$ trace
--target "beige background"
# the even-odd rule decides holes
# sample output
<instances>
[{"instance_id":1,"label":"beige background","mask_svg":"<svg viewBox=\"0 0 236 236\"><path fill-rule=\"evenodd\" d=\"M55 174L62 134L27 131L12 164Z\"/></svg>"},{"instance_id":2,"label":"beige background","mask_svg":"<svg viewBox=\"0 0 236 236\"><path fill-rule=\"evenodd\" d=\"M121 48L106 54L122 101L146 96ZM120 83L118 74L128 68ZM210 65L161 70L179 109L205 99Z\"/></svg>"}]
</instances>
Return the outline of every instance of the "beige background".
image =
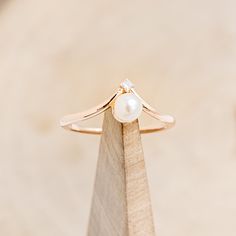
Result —
<instances>
[{"instance_id":1,"label":"beige background","mask_svg":"<svg viewBox=\"0 0 236 236\"><path fill-rule=\"evenodd\" d=\"M88 219L99 141L98 137L80 135L67 132L59 128L58 121L62 115L84 110L102 101L112 93L123 79L127 77L134 82L139 93L161 112L173 114L177 119L177 125L175 129L158 134L143 136L143 144L145 153L156 227L159 236L234 236L236 232L236 37L236 26L235 1L192 0L168 1L127 1L30 0L2 0L0 7L0 105L1 109L0 154L0 236L68 236L85 235Z\"/></svg>"}]
</instances>

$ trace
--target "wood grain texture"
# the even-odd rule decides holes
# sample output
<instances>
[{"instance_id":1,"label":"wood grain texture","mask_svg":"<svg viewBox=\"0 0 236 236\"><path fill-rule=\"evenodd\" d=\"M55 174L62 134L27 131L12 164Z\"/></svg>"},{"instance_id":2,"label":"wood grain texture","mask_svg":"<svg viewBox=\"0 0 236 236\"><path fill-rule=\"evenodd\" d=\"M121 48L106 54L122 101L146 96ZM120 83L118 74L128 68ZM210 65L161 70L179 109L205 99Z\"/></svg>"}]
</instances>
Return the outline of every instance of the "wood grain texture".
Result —
<instances>
[{"instance_id":1,"label":"wood grain texture","mask_svg":"<svg viewBox=\"0 0 236 236\"><path fill-rule=\"evenodd\" d=\"M103 129L104 131L101 140L94 191L92 206L88 231L88 236L113 236L117 235L122 236L150 236L154 235L154 229L152 212L145 166L141 141L138 120L132 123L122 124L116 121L113 117L109 109L105 114Z\"/></svg>"}]
</instances>

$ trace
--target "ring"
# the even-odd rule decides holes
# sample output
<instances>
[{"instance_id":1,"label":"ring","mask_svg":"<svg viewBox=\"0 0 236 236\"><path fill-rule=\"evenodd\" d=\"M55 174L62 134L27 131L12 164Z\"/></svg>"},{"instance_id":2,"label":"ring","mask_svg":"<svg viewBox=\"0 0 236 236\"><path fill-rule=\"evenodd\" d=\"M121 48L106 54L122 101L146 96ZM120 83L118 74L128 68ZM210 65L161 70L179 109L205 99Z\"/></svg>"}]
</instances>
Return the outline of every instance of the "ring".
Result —
<instances>
[{"instance_id":1,"label":"ring","mask_svg":"<svg viewBox=\"0 0 236 236\"><path fill-rule=\"evenodd\" d=\"M93 134L98 135L102 134L102 128L85 128L80 126L80 123L98 115L110 108L112 109L112 114L116 120L122 123L130 123L138 119L142 112L143 111L160 122L162 123L161 127L157 126L140 128L140 133L142 134L151 133L161 131L167 129L171 127L175 124L175 120L172 116L168 115L161 115L153 108L141 98L135 90L133 84L129 80L125 80L125 81L121 83L119 88L114 95L96 107L84 112L68 115L64 117L60 120L60 125L64 128L73 131L88 134Z\"/></svg>"}]
</instances>

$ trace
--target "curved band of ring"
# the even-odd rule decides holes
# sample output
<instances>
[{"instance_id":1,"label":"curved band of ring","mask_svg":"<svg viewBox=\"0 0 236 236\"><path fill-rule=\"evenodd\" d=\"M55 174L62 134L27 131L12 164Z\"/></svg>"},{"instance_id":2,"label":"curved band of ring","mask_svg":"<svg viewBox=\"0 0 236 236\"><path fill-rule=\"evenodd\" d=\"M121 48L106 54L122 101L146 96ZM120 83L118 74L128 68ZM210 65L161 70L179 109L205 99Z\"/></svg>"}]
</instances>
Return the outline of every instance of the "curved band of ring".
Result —
<instances>
[{"instance_id":1,"label":"curved band of ring","mask_svg":"<svg viewBox=\"0 0 236 236\"><path fill-rule=\"evenodd\" d=\"M68 115L62 118L60 122L60 125L64 128L69 130L86 134L91 134L98 135L102 134L102 128L86 128L80 127L79 123L98 115L105 111L111 107L112 107L113 101L120 95L124 93L123 89L120 88L111 98L107 99L107 100L96 107L84 112ZM128 91L136 95L140 100L143 106L143 111L163 124L162 125L161 127L145 127L140 129L140 133L143 134L151 133L161 131L167 129L171 127L175 124L175 120L172 116L168 115L161 115L141 98L133 88Z\"/></svg>"}]
</instances>

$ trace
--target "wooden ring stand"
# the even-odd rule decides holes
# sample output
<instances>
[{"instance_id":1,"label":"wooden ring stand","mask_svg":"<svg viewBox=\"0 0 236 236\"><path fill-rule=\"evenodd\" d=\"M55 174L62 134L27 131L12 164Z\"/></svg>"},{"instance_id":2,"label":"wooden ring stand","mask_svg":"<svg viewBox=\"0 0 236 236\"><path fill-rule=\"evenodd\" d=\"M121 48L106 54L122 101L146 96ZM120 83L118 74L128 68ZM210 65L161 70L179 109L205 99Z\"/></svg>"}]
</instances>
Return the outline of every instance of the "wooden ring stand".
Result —
<instances>
[{"instance_id":1,"label":"wooden ring stand","mask_svg":"<svg viewBox=\"0 0 236 236\"><path fill-rule=\"evenodd\" d=\"M114 119L110 109L105 112L103 127L103 131L101 139L94 190L91 210L88 231L88 236L155 236L154 228L152 211L145 165L139 128L138 120L131 123L127 123L123 124Z\"/></svg>"}]
</instances>

